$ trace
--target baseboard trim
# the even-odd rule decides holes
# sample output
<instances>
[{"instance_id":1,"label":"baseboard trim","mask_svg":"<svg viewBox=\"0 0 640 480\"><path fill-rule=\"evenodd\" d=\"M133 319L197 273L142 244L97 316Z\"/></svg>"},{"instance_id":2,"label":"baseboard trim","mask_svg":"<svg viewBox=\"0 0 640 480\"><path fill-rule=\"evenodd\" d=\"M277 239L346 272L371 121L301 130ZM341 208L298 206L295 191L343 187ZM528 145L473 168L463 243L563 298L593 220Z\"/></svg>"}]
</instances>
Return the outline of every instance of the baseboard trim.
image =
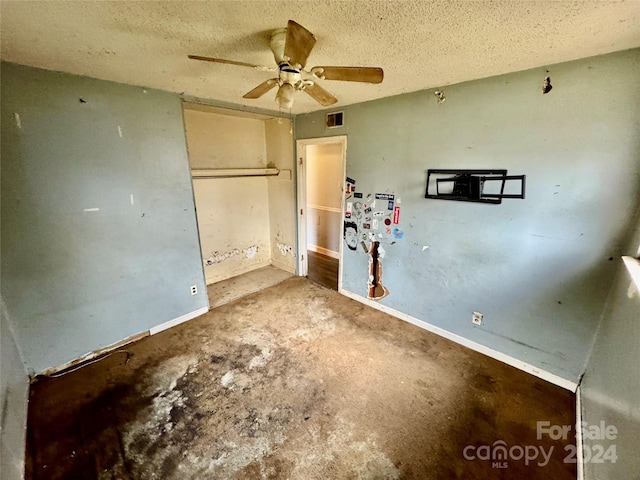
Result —
<instances>
[{"instance_id":1,"label":"baseboard trim","mask_svg":"<svg viewBox=\"0 0 640 480\"><path fill-rule=\"evenodd\" d=\"M431 324L379 303L363 297L347 290L340 288L339 293L352 299L400 319L466 347L495 359L556 385L571 391L575 393L578 386L578 384L505 354Z\"/></svg>"},{"instance_id":2,"label":"baseboard trim","mask_svg":"<svg viewBox=\"0 0 640 480\"><path fill-rule=\"evenodd\" d=\"M204 314L209 311L208 307L204 307L181 316L145 331L128 337L102 348L95 350L61 365L47 369L36 375L32 379L42 376L59 376L82 367L89 363L96 361L127 345L192 319Z\"/></svg>"},{"instance_id":3,"label":"baseboard trim","mask_svg":"<svg viewBox=\"0 0 640 480\"><path fill-rule=\"evenodd\" d=\"M283 263L281 263L272 259L272 260L270 265L292 274L292 275L296 275L295 268L295 263L294 265L290 265Z\"/></svg>"},{"instance_id":4,"label":"baseboard trim","mask_svg":"<svg viewBox=\"0 0 640 480\"><path fill-rule=\"evenodd\" d=\"M577 473L577 480L584 480L584 453L582 433L582 420L581 397L581 389L579 385L576 390L576 423L575 427L576 437L576 451Z\"/></svg>"},{"instance_id":5,"label":"baseboard trim","mask_svg":"<svg viewBox=\"0 0 640 480\"><path fill-rule=\"evenodd\" d=\"M230 270L224 276L212 275L208 274L206 267L205 270L205 282L207 286L239 276L267 266L271 265L271 260L270 258L264 259L259 262L254 264L244 265L241 268Z\"/></svg>"},{"instance_id":6,"label":"baseboard trim","mask_svg":"<svg viewBox=\"0 0 640 480\"><path fill-rule=\"evenodd\" d=\"M47 369L36 375L35 378L42 376L50 377L51 376L59 376L82 367L93 361L108 355L120 348L149 336L148 330L140 333L133 335L102 348L98 349L58 366Z\"/></svg>"},{"instance_id":7,"label":"baseboard trim","mask_svg":"<svg viewBox=\"0 0 640 480\"><path fill-rule=\"evenodd\" d=\"M339 257L339 252L337 252L318 246L309 244L307 247L309 251L310 250L339 260L340 256Z\"/></svg>"},{"instance_id":8,"label":"baseboard trim","mask_svg":"<svg viewBox=\"0 0 640 480\"><path fill-rule=\"evenodd\" d=\"M191 312L159 325L151 328L149 331L149 335L154 335L167 329L185 322L202 315L208 312L209 310L208 306Z\"/></svg>"}]
</instances>

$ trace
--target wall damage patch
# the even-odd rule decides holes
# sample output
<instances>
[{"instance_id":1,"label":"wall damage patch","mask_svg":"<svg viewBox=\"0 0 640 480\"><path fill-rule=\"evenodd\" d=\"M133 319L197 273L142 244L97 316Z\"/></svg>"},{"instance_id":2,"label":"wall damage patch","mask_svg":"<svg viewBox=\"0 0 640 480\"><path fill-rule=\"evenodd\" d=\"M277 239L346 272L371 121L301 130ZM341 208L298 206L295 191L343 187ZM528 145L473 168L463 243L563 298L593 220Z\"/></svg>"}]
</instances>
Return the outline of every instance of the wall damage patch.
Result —
<instances>
[{"instance_id":1,"label":"wall damage patch","mask_svg":"<svg viewBox=\"0 0 640 480\"><path fill-rule=\"evenodd\" d=\"M280 252L282 256L286 256L288 254L292 254L290 255L295 256L293 247L292 246L280 243L277 243L277 247Z\"/></svg>"},{"instance_id":2,"label":"wall damage patch","mask_svg":"<svg viewBox=\"0 0 640 480\"><path fill-rule=\"evenodd\" d=\"M369 266L368 289L368 298L372 300L379 300L387 296L389 293L388 289L382 284L382 265L380 260L384 255L384 250L380 246L380 242L376 241L372 241L369 247Z\"/></svg>"},{"instance_id":3,"label":"wall damage patch","mask_svg":"<svg viewBox=\"0 0 640 480\"><path fill-rule=\"evenodd\" d=\"M228 259L239 255L240 251L238 249L234 249L228 252L217 252L219 251L214 252L207 258L203 259L204 265L206 266L210 266L215 264L220 263Z\"/></svg>"},{"instance_id":4,"label":"wall damage patch","mask_svg":"<svg viewBox=\"0 0 640 480\"><path fill-rule=\"evenodd\" d=\"M225 252L216 251L211 253L208 258L203 258L203 262L205 266L210 266L221 263L229 259L239 256L241 252L241 250L237 249L232 249L232 250ZM251 259L255 257L258 253L259 247L254 245L242 250L246 258Z\"/></svg>"}]
</instances>

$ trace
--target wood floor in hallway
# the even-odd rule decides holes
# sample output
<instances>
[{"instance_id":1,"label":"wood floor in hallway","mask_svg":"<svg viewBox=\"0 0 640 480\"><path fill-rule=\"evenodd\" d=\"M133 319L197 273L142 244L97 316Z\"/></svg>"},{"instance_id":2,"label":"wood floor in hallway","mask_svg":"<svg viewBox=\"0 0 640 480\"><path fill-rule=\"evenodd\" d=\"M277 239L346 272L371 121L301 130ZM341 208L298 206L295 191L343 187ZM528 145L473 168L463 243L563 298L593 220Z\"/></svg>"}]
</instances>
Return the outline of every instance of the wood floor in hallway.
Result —
<instances>
[{"instance_id":1,"label":"wood floor in hallway","mask_svg":"<svg viewBox=\"0 0 640 480\"><path fill-rule=\"evenodd\" d=\"M56 378L39 378L30 388L27 479L182 479L545 479L560 480L577 478L575 464L567 462L574 439L537 439L536 422L543 421L559 426L575 424L574 394L300 278L294 276L274 286L217 307L205 315L125 347L96 362Z\"/></svg>"},{"instance_id":2,"label":"wood floor in hallway","mask_svg":"<svg viewBox=\"0 0 640 480\"><path fill-rule=\"evenodd\" d=\"M313 282L321 285L333 290L338 290L339 260L310 250L307 251L308 259L308 278Z\"/></svg>"}]
</instances>

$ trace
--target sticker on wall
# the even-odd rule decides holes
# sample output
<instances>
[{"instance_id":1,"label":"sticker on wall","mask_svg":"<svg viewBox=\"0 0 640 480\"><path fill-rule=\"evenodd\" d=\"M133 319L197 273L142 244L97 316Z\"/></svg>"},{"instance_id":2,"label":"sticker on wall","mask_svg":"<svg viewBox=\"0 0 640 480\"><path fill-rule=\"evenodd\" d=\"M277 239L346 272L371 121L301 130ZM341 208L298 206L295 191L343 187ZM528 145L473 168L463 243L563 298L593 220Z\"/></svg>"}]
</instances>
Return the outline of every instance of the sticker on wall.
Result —
<instances>
[{"instance_id":1,"label":"sticker on wall","mask_svg":"<svg viewBox=\"0 0 640 480\"><path fill-rule=\"evenodd\" d=\"M345 201L344 240L350 250L357 251L361 256L360 249L369 255L369 273L367 281L367 298L377 301L389 295L389 290L382 284L382 264L386 248L389 254L395 250L393 246L403 238L404 234L400 227L400 198L393 193L369 193L361 186L360 191L355 193L355 180L347 177L347 183L354 200Z\"/></svg>"},{"instance_id":2,"label":"sticker on wall","mask_svg":"<svg viewBox=\"0 0 640 480\"><path fill-rule=\"evenodd\" d=\"M356 183L355 179L349 178L351 177L346 177L345 193L348 194L355 192L355 183Z\"/></svg>"},{"instance_id":3,"label":"sticker on wall","mask_svg":"<svg viewBox=\"0 0 640 480\"><path fill-rule=\"evenodd\" d=\"M393 194L388 194L376 193L375 196L376 199L386 200L393 201L395 197L395 195Z\"/></svg>"},{"instance_id":4,"label":"sticker on wall","mask_svg":"<svg viewBox=\"0 0 640 480\"><path fill-rule=\"evenodd\" d=\"M353 203L351 211L354 218L358 220L362 217L363 213L362 203L358 201Z\"/></svg>"},{"instance_id":5,"label":"sticker on wall","mask_svg":"<svg viewBox=\"0 0 640 480\"><path fill-rule=\"evenodd\" d=\"M400 208L399 206L395 206L394 208L393 217L393 223L397 225L399 223L400 213Z\"/></svg>"},{"instance_id":6,"label":"sticker on wall","mask_svg":"<svg viewBox=\"0 0 640 480\"><path fill-rule=\"evenodd\" d=\"M344 215L346 219L351 219L352 215L352 211L353 205L351 202L347 202L346 204L346 208L345 213Z\"/></svg>"},{"instance_id":7,"label":"sticker on wall","mask_svg":"<svg viewBox=\"0 0 640 480\"><path fill-rule=\"evenodd\" d=\"M358 228L356 223L351 221L344 221L343 237L346 244L349 249L355 251L357 250L358 240Z\"/></svg>"}]
</instances>

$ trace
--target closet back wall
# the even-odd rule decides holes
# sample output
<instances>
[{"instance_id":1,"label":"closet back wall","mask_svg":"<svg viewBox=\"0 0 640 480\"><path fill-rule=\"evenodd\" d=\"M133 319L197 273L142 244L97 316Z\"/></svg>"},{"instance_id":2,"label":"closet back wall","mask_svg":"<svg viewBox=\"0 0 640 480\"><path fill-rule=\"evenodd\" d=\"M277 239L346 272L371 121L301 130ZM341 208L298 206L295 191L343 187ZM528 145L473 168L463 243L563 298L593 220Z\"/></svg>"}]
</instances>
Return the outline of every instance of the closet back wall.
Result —
<instances>
[{"instance_id":1,"label":"closet back wall","mask_svg":"<svg viewBox=\"0 0 640 480\"><path fill-rule=\"evenodd\" d=\"M194 178L193 183L201 246L207 285L271 264L270 245L269 205L267 177L259 177ZM184 118L191 169L266 168L265 124L262 119L222 114L218 108L195 104L184 103Z\"/></svg>"}]
</instances>

